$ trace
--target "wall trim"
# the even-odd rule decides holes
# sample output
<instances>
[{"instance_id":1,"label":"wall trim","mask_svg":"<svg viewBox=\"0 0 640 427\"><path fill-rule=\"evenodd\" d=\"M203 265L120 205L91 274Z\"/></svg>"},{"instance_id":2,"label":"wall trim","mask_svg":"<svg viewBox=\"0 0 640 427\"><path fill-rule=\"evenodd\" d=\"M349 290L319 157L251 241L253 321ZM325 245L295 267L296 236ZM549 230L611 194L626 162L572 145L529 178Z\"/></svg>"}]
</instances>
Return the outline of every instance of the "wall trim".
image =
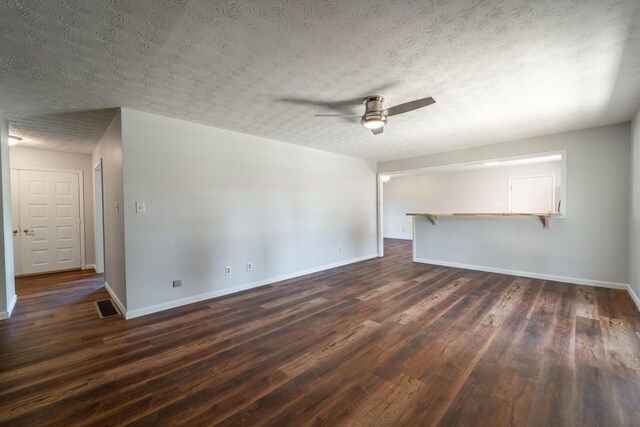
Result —
<instances>
[{"instance_id":1,"label":"wall trim","mask_svg":"<svg viewBox=\"0 0 640 427\"><path fill-rule=\"evenodd\" d=\"M81 269L83 270L94 269L92 270L96 271L96 265L94 264L87 264Z\"/></svg>"},{"instance_id":2,"label":"wall trim","mask_svg":"<svg viewBox=\"0 0 640 427\"><path fill-rule=\"evenodd\" d=\"M127 312L127 311L122 303L119 299L115 292L112 289L106 281L105 280L104 286L107 291L120 310L126 320L127 319L129 318Z\"/></svg>"},{"instance_id":3,"label":"wall trim","mask_svg":"<svg viewBox=\"0 0 640 427\"><path fill-rule=\"evenodd\" d=\"M9 303L8 306L7 311L1 311L0 314L0 320L8 319L11 315L14 308L17 302L17 296L18 295L14 294L12 299Z\"/></svg>"},{"instance_id":4,"label":"wall trim","mask_svg":"<svg viewBox=\"0 0 640 427\"><path fill-rule=\"evenodd\" d=\"M376 226L377 234L378 257L384 257L384 210L383 206L384 202L383 190L384 186L383 176L381 173L377 173L376 187L376 200L377 228Z\"/></svg>"},{"instance_id":5,"label":"wall trim","mask_svg":"<svg viewBox=\"0 0 640 427\"><path fill-rule=\"evenodd\" d=\"M632 285L627 285L628 289L627 290L635 304L638 311L640 311L640 299L639 297L631 286Z\"/></svg>"},{"instance_id":6,"label":"wall trim","mask_svg":"<svg viewBox=\"0 0 640 427\"><path fill-rule=\"evenodd\" d=\"M204 293L176 300L132 310L126 312L126 319L130 319L150 314L185 305L210 299L242 291L251 289L302 276L326 270L372 259L378 257L378 252L360 257L296 272L252 282L232 287Z\"/></svg>"},{"instance_id":7,"label":"wall trim","mask_svg":"<svg viewBox=\"0 0 640 427\"><path fill-rule=\"evenodd\" d=\"M414 262L452 267L473 270L516 276L555 281L580 285L584 285L629 291L632 288L627 284L587 279L537 273L482 266L458 263L435 260L419 258L414 257Z\"/></svg>"}]
</instances>

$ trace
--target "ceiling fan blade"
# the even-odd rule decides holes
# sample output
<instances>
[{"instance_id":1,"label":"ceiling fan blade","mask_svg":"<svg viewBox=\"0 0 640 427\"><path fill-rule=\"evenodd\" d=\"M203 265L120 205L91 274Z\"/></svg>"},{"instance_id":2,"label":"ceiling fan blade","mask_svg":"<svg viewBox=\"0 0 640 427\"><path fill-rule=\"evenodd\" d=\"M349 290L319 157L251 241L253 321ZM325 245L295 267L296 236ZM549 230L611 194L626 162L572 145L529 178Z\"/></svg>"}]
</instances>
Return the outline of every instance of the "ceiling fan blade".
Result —
<instances>
[{"instance_id":1,"label":"ceiling fan blade","mask_svg":"<svg viewBox=\"0 0 640 427\"><path fill-rule=\"evenodd\" d=\"M355 117L361 117L361 115L357 115L341 114L315 114L314 117L348 117L346 118Z\"/></svg>"},{"instance_id":2,"label":"ceiling fan blade","mask_svg":"<svg viewBox=\"0 0 640 427\"><path fill-rule=\"evenodd\" d=\"M279 98L278 101L300 105L304 105L309 106L325 108L336 110L347 108L358 105L360 101L356 99L351 100L329 101L317 100L304 98L288 97L283 98Z\"/></svg>"},{"instance_id":3,"label":"ceiling fan blade","mask_svg":"<svg viewBox=\"0 0 640 427\"><path fill-rule=\"evenodd\" d=\"M277 99L277 101L286 103L323 108L340 112L341 111L347 114L355 108L361 108L362 102L365 97L374 94L383 93L392 88L399 85L399 81L392 81L392 82L373 88L367 91L363 91L361 96L348 99L337 99L329 100L311 99L304 97L282 97Z\"/></svg>"},{"instance_id":4,"label":"ceiling fan blade","mask_svg":"<svg viewBox=\"0 0 640 427\"><path fill-rule=\"evenodd\" d=\"M397 105L384 110L384 114L388 117L404 113L427 106L435 103L435 100L431 97L427 97Z\"/></svg>"},{"instance_id":5,"label":"ceiling fan blade","mask_svg":"<svg viewBox=\"0 0 640 427\"><path fill-rule=\"evenodd\" d=\"M374 135L382 134L383 132L384 126L382 126L378 128L372 128L371 130Z\"/></svg>"}]
</instances>

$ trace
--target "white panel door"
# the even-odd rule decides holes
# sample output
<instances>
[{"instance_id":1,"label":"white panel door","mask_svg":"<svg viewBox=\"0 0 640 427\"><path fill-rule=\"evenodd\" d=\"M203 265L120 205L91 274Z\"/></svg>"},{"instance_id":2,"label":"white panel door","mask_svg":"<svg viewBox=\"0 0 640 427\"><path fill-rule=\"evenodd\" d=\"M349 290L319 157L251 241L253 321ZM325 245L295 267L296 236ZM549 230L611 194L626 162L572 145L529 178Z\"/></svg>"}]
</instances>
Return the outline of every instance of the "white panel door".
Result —
<instances>
[{"instance_id":1,"label":"white panel door","mask_svg":"<svg viewBox=\"0 0 640 427\"><path fill-rule=\"evenodd\" d=\"M21 238L20 226L19 207L19 184L18 171L14 169L11 169L11 175L10 179L11 185L12 220L13 242L14 264L14 275L21 275L21 252L20 248Z\"/></svg>"},{"instance_id":2,"label":"white panel door","mask_svg":"<svg viewBox=\"0 0 640 427\"><path fill-rule=\"evenodd\" d=\"M554 198L555 184L553 175L543 175L545 176L521 177L514 177L510 178L510 212L515 213L542 213L554 211Z\"/></svg>"},{"instance_id":3,"label":"white panel door","mask_svg":"<svg viewBox=\"0 0 640 427\"><path fill-rule=\"evenodd\" d=\"M21 257L21 274L31 274L78 268L81 266L80 247L79 175L75 173L19 170Z\"/></svg>"}]
</instances>

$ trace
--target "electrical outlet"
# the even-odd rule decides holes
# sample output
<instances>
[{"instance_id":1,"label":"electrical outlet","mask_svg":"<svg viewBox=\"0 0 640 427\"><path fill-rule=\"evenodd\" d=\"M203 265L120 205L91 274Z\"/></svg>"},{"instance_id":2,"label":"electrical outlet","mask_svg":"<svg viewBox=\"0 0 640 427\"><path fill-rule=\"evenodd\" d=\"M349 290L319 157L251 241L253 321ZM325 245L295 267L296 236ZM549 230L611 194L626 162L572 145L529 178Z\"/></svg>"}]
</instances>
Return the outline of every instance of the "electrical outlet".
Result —
<instances>
[{"instance_id":1,"label":"electrical outlet","mask_svg":"<svg viewBox=\"0 0 640 427\"><path fill-rule=\"evenodd\" d=\"M144 202L135 202L135 212L138 213L145 213L146 210Z\"/></svg>"},{"instance_id":2,"label":"electrical outlet","mask_svg":"<svg viewBox=\"0 0 640 427\"><path fill-rule=\"evenodd\" d=\"M247 271L249 271L253 270L253 264L249 262L247 264Z\"/></svg>"},{"instance_id":3,"label":"electrical outlet","mask_svg":"<svg viewBox=\"0 0 640 427\"><path fill-rule=\"evenodd\" d=\"M231 275L232 271L232 270L231 266L226 266L225 269L225 275Z\"/></svg>"},{"instance_id":4,"label":"electrical outlet","mask_svg":"<svg viewBox=\"0 0 640 427\"><path fill-rule=\"evenodd\" d=\"M174 288L181 287L183 284L182 280L174 280L173 282L173 286Z\"/></svg>"}]
</instances>

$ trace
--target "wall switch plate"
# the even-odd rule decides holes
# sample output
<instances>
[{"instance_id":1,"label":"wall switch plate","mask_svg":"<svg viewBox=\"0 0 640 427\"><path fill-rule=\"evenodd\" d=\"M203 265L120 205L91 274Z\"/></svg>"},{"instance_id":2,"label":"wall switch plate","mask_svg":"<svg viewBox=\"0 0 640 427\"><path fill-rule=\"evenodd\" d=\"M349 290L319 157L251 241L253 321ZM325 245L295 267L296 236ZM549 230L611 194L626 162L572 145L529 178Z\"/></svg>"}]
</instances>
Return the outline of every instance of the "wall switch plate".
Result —
<instances>
[{"instance_id":1,"label":"wall switch plate","mask_svg":"<svg viewBox=\"0 0 640 427\"><path fill-rule=\"evenodd\" d=\"M253 264L249 262L248 264L247 262L247 271L251 271L253 268Z\"/></svg>"},{"instance_id":2,"label":"wall switch plate","mask_svg":"<svg viewBox=\"0 0 640 427\"><path fill-rule=\"evenodd\" d=\"M174 288L179 287L181 287L183 284L182 280L174 280L173 282L173 286Z\"/></svg>"},{"instance_id":3,"label":"wall switch plate","mask_svg":"<svg viewBox=\"0 0 640 427\"><path fill-rule=\"evenodd\" d=\"M225 269L225 275L231 275L232 271L231 266L226 266Z\"/></svg>"},{"instance_id":4,"label":"wall switch plate","mask_svg":"<svg viewBox=\"0 0 640 427\"><path fill-rule=\"evenodd\" d=\"M136 202L135 205L135 209L136 213L145 213L145 203L143 202Z\"/></svg>"}]
</instances>

